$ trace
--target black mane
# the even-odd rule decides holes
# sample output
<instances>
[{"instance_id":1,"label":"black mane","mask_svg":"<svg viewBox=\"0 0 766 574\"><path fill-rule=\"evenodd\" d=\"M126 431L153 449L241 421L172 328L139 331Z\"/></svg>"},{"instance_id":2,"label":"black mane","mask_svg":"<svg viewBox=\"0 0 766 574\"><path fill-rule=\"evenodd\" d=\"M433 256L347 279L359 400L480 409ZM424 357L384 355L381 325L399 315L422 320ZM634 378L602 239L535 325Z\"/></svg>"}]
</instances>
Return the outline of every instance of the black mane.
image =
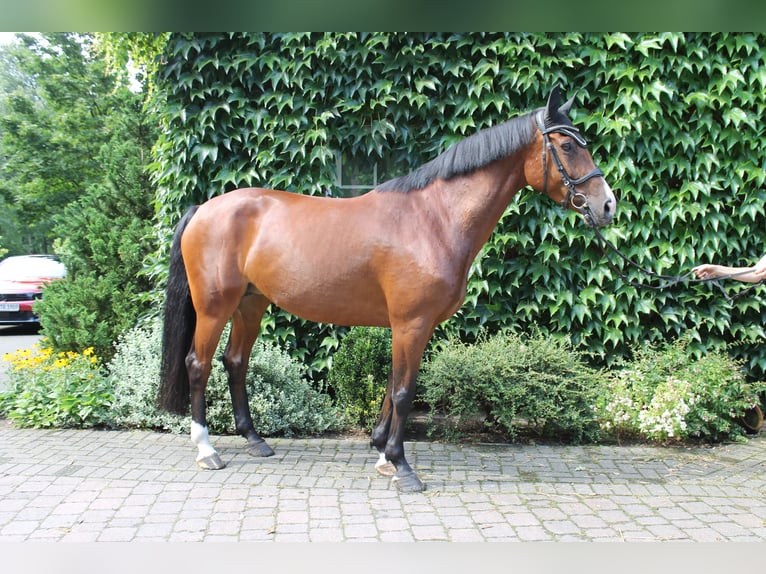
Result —
<instances>
[{"instance_id":1,"label":"black mane","mask_svg":"<svg viewBox=\"0 0 766 574\"><path fill-rule=\"evenodd\" d=\"M510 155L533 140L537 128L531 117L537 110L480 131L453 145L434 159L422 165L409 174L389 180L375 188L379 191L392 191L407 192L424 188L437 179L449 179L456 176L466 174L483 167L499 159Z\"/></svg>"}]
</instances>

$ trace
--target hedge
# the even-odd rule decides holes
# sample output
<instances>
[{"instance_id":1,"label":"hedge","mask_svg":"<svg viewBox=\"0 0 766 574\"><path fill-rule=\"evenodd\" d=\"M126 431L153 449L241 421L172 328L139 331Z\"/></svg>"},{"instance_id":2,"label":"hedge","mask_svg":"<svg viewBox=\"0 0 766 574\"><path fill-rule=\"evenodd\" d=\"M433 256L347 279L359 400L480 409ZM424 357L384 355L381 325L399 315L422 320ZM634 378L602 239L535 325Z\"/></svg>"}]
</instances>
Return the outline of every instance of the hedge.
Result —
<instances>
[{"instance_id":1,"label":"hedge","mask_svg":"<svg viewBox=\"0 0 766 574\"><path fill-rule=\"evenodd\" d=\"M764 254L764 132L760 122L765 106L766 70L760 34L407 33L171 34L158 81L162 136L157 146L155 173L160 232L167 237L186 206L242 186L260 186L310 194L335 194L336 152L401 175L428 160L461 138L543 104L554 83L576 98L573 120L591 142L590 149L620 201L616 218L604 234L641 265L670 276L684 274L696 263L710 261L750 264ZM610 364L639 344L690 336L690 351L698 354L727 345L746 362L753 376L761 377L765 366L763 289L731 302L710 284L684 284L662 291L638 290L607 267L591 232L574 212L566 212L533 190L525 188L510 206L472 269L465 306L439 330L471 341L482 328L492 332L504 327L520 331L539 325L545 332L566 334L597 363ZM345 330L326 325L313 325L278 311L264 321L264 335L288 345L316 371L324 371ZM650 282L637 271L616 261L633 282ZM740 284L725 285L734 292Z\"/></svg>"}]
</instances>

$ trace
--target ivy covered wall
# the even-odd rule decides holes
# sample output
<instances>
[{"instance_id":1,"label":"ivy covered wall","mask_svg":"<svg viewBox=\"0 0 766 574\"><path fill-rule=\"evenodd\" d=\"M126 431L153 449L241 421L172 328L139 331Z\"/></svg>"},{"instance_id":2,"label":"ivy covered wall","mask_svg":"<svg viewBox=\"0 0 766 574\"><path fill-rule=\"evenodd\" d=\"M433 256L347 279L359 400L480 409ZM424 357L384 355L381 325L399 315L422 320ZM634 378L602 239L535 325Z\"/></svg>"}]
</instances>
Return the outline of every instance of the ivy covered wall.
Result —
<instances>
[{"instance_id":1,"label":"ivy covered wall","mask_svg":"<svg viewBox=\"0 0 766 574\"><path fill-rule=\"evenodd\" d=\"M639 264L666 275L684 274L695 264L708 261L751 264L766 252L764 97L766 77L762 47L766 36L749 34L551 34L259 33L255 34L171 35L160 80L161 137L156 150L155 177L160 189L157 199L160 229L167 236L187 206L239 187L260 186L310 194L338 194L335 185L338 153L361 166L379 163L396 176L417 167L466 135L542 105L556 82L577 99L572 119L590 141L590 150L619 199L617 217L604 234ZM744 358L754 376L764 376L764 288L731 303L709 284L682 284L663 291L637 290L605 265L592 233L580 219L529 188L518 195L473 267L465 306L439 330L472 338L481 327L526 329L535 324L550 332L564 333L591 351L594 362L608 365L640 343L668 340L689 332L695 352L727 344L734 355ZM328 325L312 325L277 311L264 319L264 334L291 346L293 352L321 372L344 331ZM634 282L653 282L617 260ZM735 293L741 286L732 281L724 287Z\"/></svg>"}]
</instances>

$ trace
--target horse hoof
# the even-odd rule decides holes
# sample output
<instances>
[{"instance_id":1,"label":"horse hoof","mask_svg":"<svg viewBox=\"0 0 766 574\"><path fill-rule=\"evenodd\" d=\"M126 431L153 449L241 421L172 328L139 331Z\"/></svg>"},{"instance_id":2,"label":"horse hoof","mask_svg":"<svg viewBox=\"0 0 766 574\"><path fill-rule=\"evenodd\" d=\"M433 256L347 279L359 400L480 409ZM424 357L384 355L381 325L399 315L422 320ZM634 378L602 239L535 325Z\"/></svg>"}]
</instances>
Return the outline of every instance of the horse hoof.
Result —
<instances>
[{"instance_id":1,"label":"horse hoof","mask_svg":"<svg viewBox=\"0 0 766 574\"><path fill-rule=\"evenodd\" d=\"M387 461L382 463L380 462L376 463L375 470L380 474L387 477L391 477L395 475L396 470L395 466L391 463Z\"/></svg>"},{"instance_id":2,"label":"horse hoof","mask_svg":"<svg viewBox=\"0 0 766 574\"><path fill-rule=\"evenodd\" d=\"M246 448L246 452L250 455L256 457L269 457L275 455L274 451L265 441L261 440L256 442L248 442Z\"/></svg>"},{"instance_id":3,"label":"horse hoof","mask_svg":"<svg viewBox=\"0 0 766 574\"><path fill-rule=\"evenodd\" d=\"M217 453L212 454L204 457L197 460L197 464L201 469L208 470L217 470L225 468L225 464Z\"/></svg>"},{"instance_id":4,"label":"horse hoof","mask_svg":"<svg viewBox=\"0 0 766 574\"><path fill-rule=\"evenodd\" d=\"M426 488L425 484L420 480L415 472L412 472L403 476L396 476L391 480L399 492L423 492Z\"/></svg>"}]
</instances>

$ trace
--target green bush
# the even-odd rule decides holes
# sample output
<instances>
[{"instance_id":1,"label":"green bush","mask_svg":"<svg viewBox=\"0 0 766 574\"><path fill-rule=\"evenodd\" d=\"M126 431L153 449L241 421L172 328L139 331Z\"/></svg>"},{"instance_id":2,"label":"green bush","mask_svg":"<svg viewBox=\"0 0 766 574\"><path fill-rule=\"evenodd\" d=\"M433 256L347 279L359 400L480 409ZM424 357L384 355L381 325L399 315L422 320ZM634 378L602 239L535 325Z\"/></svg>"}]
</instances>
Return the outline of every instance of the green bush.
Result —
<instances>
[{"instance_id":1,"label":"green bush","mask_svg":"<svg viewBox=\"0 0 766 574\"><path fill-rule=\"evenodd\" d=\"M336 403L340 406L352 424L357 424L369 430L373 428L377 421L391 368L391 333L389 329L379 328L353 327L341 341L339 348L332 357L332 363L328 375L328 385L335 394Z\"/></svg>"},{"instance_id":2,"label":"green bush","mask_svg":"<svg viewBox=\"0 0 766 574\"><path fill-rule=\"evenodd\" d=\"M5 391L0 394L0 412L19 427L42 428L62 427L81 428L101 426L109 416L112 400L112 392L93 348L86 348L83 353L69 352L54 353L51 347L37 347L33 349L20 351L3 356L4 362L8 363L8 379Z\"/></svg>"},{"instance_id":3,"label":"green bush","mask_svg":"<svg viewBox=\"0 0 766 574\"><path fill-rule=\"evenodd\" d=\"M712 351L697 360L689 351L688 335L658 348L648 345L637 348L633 361L610 373L608 383L597 403L597 409L603 428L618 437L642 438L661 442L694 438L713 442L735 439L746 431L737 421L745 416L746 411L759 404L759 395L766 387L763 383L751 383L746 381L741 361L733 360L723 351Z\"/></svg>"},{"instance_id":4,"label":"green bush","mask_svg":"<svg viewBox=\"0 0 766 574\"><path fill-rule=\"evenodd\" d=\"M162 332L160 320L156 320L134 328L121 335L116 344L116 351L108 366L109 378L114 395L114 401L111 416L111 425L118 428L134 428L167 430L173 432L186 432L190 429L188 418L166 412L157 407L157 393L160 368Z\"/></svg>"},{"instance_id":5,"label":"green bush","mask_svg":"<svg viewBox=\"0 0 766 574\"><path fill-rule=\"evenodd\" d=\"M296 362L285 352L272 345L258 341L250 358L247 380L250 407L256 431L265 436L308 435L340 430L344 427L344 419L333 406L330 396L314 389L305 377L305 368ZM121 427L157 428L180 432L188 432L189 417L180 417L157 409L156 398L160 366L161 328L158 320L150 324L133 329L120 338L114 358L109 364L109 377L114 393L112 424ZM211 432L221 434L235 432L234 423L226 373L221 361L215 361L208 384L206 395L208 405L207 420ZM217 357L223 352L228 333L228 327L219 344Z\"/></svg>"},{"instance_id":6,"label":"green bush","mask_svg":"<svg viewBox=\"0 0 766 574\"><path fill-rule=\"evenodd\" d=\"M79 350L92 346L97 349L98 355L108 359L114 351L114 342L120 333L132 327L137 319L135 302L136 292L133 284L123 282L122 272L113 270L106 270L100 273L93 271L85 271L69 275L63 279L49 284L45 289L44 296L35 307L41 318L42 332L56 350Z\"/></svg>"},{"instance_id":7,"label":"green bush","mask_svg":"<svg viewBox=\"0 0 766 574\"><path fill-rule=\"evenodd\" d=\"M470 430L477 420L489 430L501 433L511 440L527 435L568 441L574 443L598 441L600 430L592 408L603 379L602 373L589 367L565 339L546 336L537 331L528 336L502 333L491 336L481 336L476 344L468 344L452 339L440 347L424 365L421 381L425 389L424 397L430 408L430 429L432 433L439 430L434 423L436 415L445 415L449 422L441 430L456 438Z\"/></svg>"}]
</instances>

